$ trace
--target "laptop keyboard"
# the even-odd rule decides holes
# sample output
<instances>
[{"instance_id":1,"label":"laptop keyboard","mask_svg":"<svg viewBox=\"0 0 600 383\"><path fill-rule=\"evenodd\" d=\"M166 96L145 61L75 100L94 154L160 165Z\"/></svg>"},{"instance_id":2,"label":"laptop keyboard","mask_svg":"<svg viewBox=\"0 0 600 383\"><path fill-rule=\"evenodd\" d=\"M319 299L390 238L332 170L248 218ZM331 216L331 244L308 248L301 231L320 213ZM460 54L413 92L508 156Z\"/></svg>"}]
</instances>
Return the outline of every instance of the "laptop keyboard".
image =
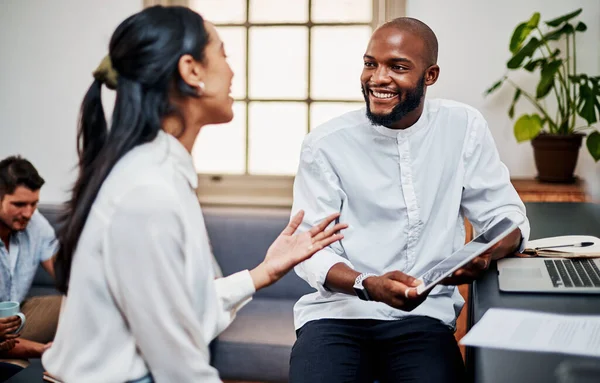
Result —
<instances>
[{"instance_id":1,"label":"laptop keyboard","mask_svg":"<svg viewBox=\"0 0 600 383\"><path fill-rule=\"evenodd\" d=\"M564 287L568 288L579 287L600 287L600 270L593 260L587 259L566 259L562 260L544 260L545 265L552 281L554 287Z\"/></svg>"}]
</instances>

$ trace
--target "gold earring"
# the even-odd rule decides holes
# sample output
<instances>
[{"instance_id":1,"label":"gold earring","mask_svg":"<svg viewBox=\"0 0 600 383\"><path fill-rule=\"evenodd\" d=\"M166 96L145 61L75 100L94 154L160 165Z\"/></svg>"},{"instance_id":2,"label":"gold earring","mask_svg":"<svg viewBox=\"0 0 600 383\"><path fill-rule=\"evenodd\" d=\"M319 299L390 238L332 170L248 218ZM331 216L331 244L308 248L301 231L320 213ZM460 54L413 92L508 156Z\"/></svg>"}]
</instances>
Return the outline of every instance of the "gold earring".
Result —
<instances>
[{"instance_id":1,"label":"gold earring","mask_svg":"<svg viewBox=\"0 0 600 383\"><path fill-rule=\"evenodd\" d=\"M202 81L201 80L198 84L198 90L197 92L199 96L200 96L204 95L205 91L205 83Z\"/></svg>"}]
</instances>

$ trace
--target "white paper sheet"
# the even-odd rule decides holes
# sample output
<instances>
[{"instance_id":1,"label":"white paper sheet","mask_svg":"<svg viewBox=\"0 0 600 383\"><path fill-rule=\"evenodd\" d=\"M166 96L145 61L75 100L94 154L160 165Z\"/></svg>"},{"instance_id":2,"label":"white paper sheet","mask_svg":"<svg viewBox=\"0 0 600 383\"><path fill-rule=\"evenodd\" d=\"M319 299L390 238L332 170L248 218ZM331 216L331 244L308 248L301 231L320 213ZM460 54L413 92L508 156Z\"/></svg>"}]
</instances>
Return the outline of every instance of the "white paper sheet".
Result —
<instances>
[{"instance_id":1,"label":"white paper sheet","mask_svg":"<svg viewBox=\"0 0 600 383\"><path fill-rule=\"evenodd\" d=\"M548 352L557 352L600 357L600 316L568 315L552 314L519 310L491 308L484 315L466 335L460 341L462 345L527 351Z\"/></svg>"}]
</instances>

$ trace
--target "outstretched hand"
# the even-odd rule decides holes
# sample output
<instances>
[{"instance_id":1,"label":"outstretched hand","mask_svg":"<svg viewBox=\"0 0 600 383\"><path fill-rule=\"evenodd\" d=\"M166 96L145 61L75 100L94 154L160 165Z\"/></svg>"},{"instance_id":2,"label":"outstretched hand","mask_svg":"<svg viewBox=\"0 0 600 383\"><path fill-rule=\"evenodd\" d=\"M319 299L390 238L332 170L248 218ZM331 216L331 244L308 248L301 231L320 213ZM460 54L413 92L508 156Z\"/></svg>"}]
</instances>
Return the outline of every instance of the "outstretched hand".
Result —
<instances>
[{"instance_id":1,"label":"outstretched hand","mask_svg":"<svg viewBox=\"0 0 600 383\"><path fill-rule=\"evenodd\" d=\"M250 272L255 284L256 290L272 284L279 280L295 266L309 258L317 252L335 242L340 240L344 237L339 231L347 228L347 224L338 223L328 229L327 228L331 223L339 217L339 213L332 214L306 232L300 233L295 233L304 218L304 211L301 210L292 218L287 226L269 248L263 262Z\"/></svg>"}]
</instances>

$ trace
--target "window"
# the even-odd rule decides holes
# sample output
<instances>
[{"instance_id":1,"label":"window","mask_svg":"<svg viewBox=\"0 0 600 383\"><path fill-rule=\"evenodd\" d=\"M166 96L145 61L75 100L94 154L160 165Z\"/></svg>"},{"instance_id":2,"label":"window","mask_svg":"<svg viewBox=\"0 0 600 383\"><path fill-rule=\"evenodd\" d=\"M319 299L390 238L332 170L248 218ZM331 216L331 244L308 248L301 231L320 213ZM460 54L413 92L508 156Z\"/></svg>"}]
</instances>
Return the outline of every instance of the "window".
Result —
<instances>
[{"instance_id":1,"label":"window","mask_svg":"<svg viewBox=\"0 0 600 383\"><path fill-rule=\"evenodd\" d=\"M203 127L193 154L197 171L208 174L293 175L297 168L301 144L304 136L318 125L342 113L362 107L364 103L359 84L363 53L372 31L373 19L373 0L191 0L189 5L215 24L224 43L230 65L235 73L232 86L235 118L230 124Z\"/></svg>"},{"instance_id":2,"label":"window","mask_svg":"<svg viewBox=\"0 0 600 383\"><path fill-rule=\"evenodd\" d=\"M235 73L232 85L234 119L231 123L204 127L194 147L193 157L199 176L199 199L205 205L221 204L290 206L293 177L297 168L302 140L307 133L322 123L345 112L363 107L364 103L360 88L359 78L362 68L362 56L374 27L385 20L404 15L406 0L144 0L145 5L186 5L200 13L205 19L214 23L224 43L229 63Z\"/></svg>"}]
</instances>

